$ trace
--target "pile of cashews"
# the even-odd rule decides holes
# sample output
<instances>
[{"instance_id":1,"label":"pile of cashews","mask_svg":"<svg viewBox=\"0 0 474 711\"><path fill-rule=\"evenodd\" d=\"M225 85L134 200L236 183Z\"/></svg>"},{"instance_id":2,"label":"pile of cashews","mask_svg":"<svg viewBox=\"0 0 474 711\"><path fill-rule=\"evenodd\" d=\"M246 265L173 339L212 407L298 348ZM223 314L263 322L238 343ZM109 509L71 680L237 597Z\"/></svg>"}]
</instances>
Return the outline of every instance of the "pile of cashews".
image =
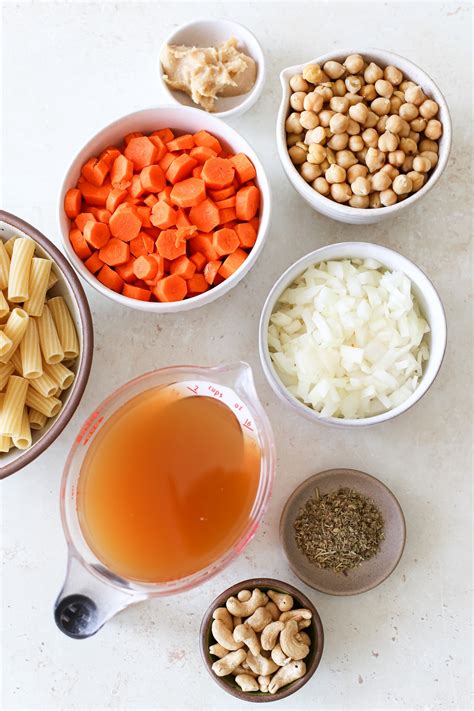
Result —
<instances>
[{"instance_id":1,"label":"pile of cashews","mask_svg":"<svg viewBox=\"0 0 474 711\"><path fill-rule=\"evenodd\" d=\"M219 607L213 612L212 635L215 641L209 648L210 654L218 658L212 665L212 670L219 678L232 674L238 686L245 692L267 692L273 695L281 688L305 675L307 669L304 660L310 652L311 639L303 629L311 625L312 612L305 608L294 609L294 600L291 595L270 590L266 593L256 588L252 590L241 590L237 595L228 598L224 607Z\"/></svg>"}]
</instances>

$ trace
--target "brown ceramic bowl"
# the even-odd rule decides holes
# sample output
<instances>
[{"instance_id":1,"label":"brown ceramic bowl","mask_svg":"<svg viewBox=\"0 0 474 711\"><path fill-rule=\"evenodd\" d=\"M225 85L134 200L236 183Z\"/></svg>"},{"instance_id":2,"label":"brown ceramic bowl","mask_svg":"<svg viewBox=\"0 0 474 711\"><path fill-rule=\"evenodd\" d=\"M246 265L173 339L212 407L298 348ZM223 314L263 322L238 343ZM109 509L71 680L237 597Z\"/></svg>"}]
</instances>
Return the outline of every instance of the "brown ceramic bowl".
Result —
<instances>
[{"instance_id":1,"label":"brown ceramic bowl","mask_svg":"<svg viewBox=\"0 0 474 711\"><path fill-rule=\"evenodd\" d=\"M357 594L370 590L386 580L396 567L403 553L406 537L405 521L401 507L392 492L380 481L374 477L361 471L350 469L333 469L318 473L308 478L294 490L285 504L280 521L280 537L283 549L289 564L295 574L308 585L321 592L340 596ZM350 488L373 500L383 517L385 537L377 554L357 567L342 573L320 568L310 562L296 545L294 534L294 522L305 502L315 494L316 488L322 496L340 488Z\"/></svg>"},{"instance_id":2,"label":"brown ceramic bowl","mask_svg":"<svg viewBox=\"0 0 474 711\"><path fill-rule=\"evenodd\" d=\"M200 633L200 642L201 654L207 670L215 682L228 693L243 701L252 702L272 702L290 696L304 686L316 671L321 659L324 643L323 627L318 612L310 599L290 584L272 578L255 578L242 581L229 587L214 600L206 611L201 624ZM218 607L224 606L227 599L243 589L251 590L258 588L265 592L269 589L292 595L295 601L295 607L302 607L310 609L312 613L312 624L304 630L311 638L310 653L305 659L307 670L304 676L279 690L274 694L266 692L243 692L236 683L233 676L217 677L210 667L218 658L209 653L209 646L215 643L211 630L213 612Z\"/></svg>"},{"instance_id":3,"label":"brown ceramic bowl","mask_svg":"<svg viewBox=\"0 0 474 711\"><path fill-rule=\"evenodd\" d=\"M90 309L83 289L72 267L59 250L37 229L14 215L0 209L0 239L4 241L15 235L25 236L34 240L38 246L37 251L54 262L59 281L47 294L54 296L63 296L68 305L76 327L80 344L80 354L72 369L76 372L76 377L72 386L62 395L63 407L57 416L48 420L46 427L42 430L33 432L33 445L26 450L11 449L9 453L0 454L0 480L18 471L31 462L49 447L66 426L77 408L89 378L93 351L93 329Z\"/></svg>"}]
</instances>

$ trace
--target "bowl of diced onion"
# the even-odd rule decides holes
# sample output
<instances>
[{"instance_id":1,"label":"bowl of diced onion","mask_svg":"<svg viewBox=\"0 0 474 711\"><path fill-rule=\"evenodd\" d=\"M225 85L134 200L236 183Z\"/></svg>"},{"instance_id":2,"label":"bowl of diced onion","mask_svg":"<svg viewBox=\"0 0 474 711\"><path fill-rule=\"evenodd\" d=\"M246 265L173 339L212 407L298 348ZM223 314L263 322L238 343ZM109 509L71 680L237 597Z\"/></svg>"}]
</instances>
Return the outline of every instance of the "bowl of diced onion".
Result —
<instances>
[{"instance_id":1,"label":"bowl of diced onion","mask_svg":"<svg viewBox=\"0 0 474 711\"><path fill-rule=\"evenodd\" d=\"M442 364L446 345L446 319L442 303L434 286L422 270L404 256L383 246L361 242L347 242L325 246L304 256L286 270L271 289L262 311L259 330L259 343L262 366L271 387L280 398L308 419L337 426L368 426L394 418L414 405L430 388Z\"/></svg>"}]
</instances>

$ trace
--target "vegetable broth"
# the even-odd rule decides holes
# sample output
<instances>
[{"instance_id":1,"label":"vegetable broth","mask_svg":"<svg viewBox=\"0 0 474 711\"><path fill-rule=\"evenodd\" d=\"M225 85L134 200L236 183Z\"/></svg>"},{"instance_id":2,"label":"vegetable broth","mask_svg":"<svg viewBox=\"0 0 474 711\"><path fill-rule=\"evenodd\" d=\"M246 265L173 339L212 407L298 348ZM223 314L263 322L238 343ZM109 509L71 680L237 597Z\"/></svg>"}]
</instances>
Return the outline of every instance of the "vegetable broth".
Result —
<instances>
[{"instance_id":1,"label":"vegetable broth","mask_svg":"<svg viewBox=\"0 0 474 711\"><path fill-rule=\"evenodd\" d=\"M95 554L111 571L125 578L156 583L180 579L206 568L232 547L244 530L257 493L260 469L260 451L257 443L244 433L232 411L218 400L202 396L184 396L172 387L151 389L133 398L116 412L96 435L83 462L78 487L78 513L82 530L88 544Z\"/></svg>"}]
</instances>

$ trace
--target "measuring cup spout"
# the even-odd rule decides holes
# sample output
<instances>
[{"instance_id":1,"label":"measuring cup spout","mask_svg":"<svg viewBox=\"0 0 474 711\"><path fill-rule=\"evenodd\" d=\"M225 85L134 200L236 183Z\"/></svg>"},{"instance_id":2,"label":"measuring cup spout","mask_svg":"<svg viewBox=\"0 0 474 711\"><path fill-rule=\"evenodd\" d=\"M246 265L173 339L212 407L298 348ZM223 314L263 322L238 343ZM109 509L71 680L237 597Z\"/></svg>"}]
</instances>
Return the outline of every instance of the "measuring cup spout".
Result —
<instances>
[{"instance_id":1,"label":"measuring cup spout","mask_svg":"<svg viewBox=\"0 0 474 711\"><path fill-rule=\"evenodd\" d=\"M68 636L75 639L83 639L93 635L112 617L117 613L130 605L147 598L117 587L103 580L85 568L81 561L74 555L70 554L64 585L55 603L54 610L54 616L56 624L61 631Z\"/></svg>"},{"instance_id":2,"label":"measuring cup spout","mask_svg":"<svg viewBox=\"0 0 474 711\"><path fill-rule=\"evenodd\" d=\"M258 400L254 384L252 370L249 364L244 361L237 361L224 367L219 368L220 372L220 376L219 381L233 389L238 394L245 399Z\"/></svg>"}]
</instances>

